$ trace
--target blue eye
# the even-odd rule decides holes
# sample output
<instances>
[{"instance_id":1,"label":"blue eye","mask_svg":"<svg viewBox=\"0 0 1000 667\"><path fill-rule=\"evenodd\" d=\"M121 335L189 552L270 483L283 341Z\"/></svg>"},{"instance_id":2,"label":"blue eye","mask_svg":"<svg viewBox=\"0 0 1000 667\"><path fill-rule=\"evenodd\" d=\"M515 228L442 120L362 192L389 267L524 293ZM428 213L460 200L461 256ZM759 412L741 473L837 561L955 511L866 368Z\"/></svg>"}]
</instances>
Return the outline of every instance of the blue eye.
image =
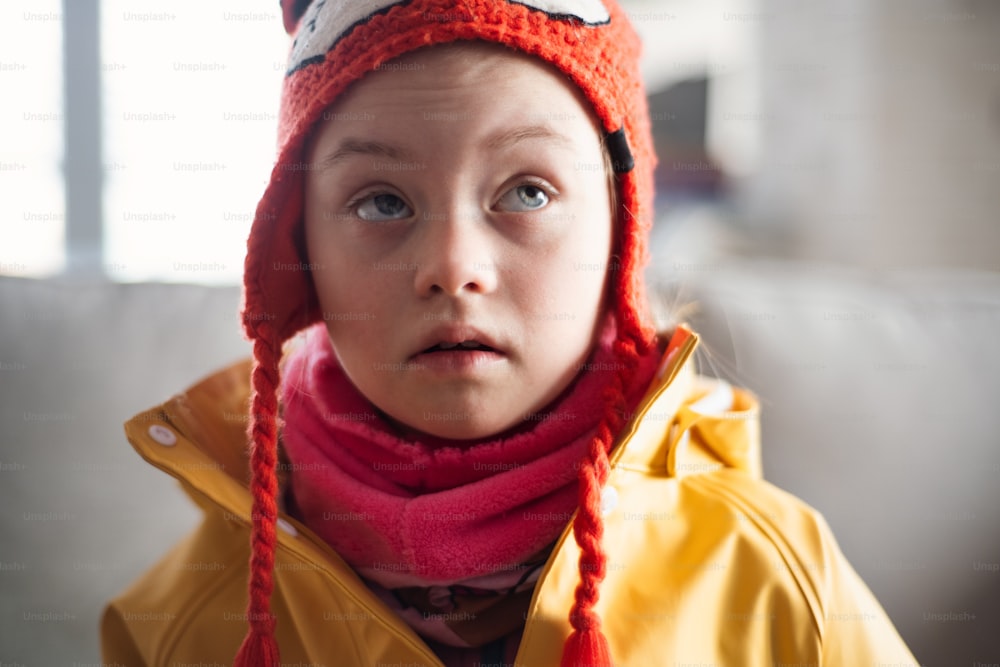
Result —
<instances>
[{"instance_id":1,"label":"blue eye","mask_svg":"<svg viewBox=\"0 0 1000 667\"><path fill-rule=\"evenodd\" d=\"M522 184L508 191L498 200L497 207L501 210L519 212L525 212L538 210L546 206L550 200L549 194L541 187L533 184Z\"/></svg>"},{"instance_id":2,"label":"blue eye","mask_svg":"<svg viewBox=\"0 0 1000 667\"><path fill-rule=\"evenodd\" d=\"M387 221L407 218L413 214L410 208L401 198L393 194L384 193L367 197L356 206L356 213L359 218L368 221Z\"/></svg>"}]
</instances>

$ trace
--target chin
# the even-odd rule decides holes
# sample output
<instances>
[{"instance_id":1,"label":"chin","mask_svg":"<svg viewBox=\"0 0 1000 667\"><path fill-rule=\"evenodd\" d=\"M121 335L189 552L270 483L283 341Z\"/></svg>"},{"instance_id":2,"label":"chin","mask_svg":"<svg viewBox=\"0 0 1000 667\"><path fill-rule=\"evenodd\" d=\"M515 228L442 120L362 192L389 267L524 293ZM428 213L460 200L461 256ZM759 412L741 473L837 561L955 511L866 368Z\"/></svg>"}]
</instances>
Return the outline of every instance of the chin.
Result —
<instances>
[{"instance_id":1,"label":"chin","mask_svg":"<svg viewBox=\"0 0 1000 667\"><path fill-rule=\"evenodd\" d=\"M517 427L523 422L519 419L512 422L483 422L477 412L460 408L452 410L443 408L434 410L426 410L411 420L394 420L403 431L412 437L418 438L422 435L440 439L459 441L472 441L493 439Z\"/></svg>"},{"instance_id":2,"label":"chin","mask_svg":"<svg viewBox=\"0 0 1000 667\"><path fill-rule=\"evenodd\" d=\"M491 439L506 430L488 425L455 422L450 424L430 425L424 430L427 434L437 438L459 441L467 441Z\"/></svg>"}]
</instances>

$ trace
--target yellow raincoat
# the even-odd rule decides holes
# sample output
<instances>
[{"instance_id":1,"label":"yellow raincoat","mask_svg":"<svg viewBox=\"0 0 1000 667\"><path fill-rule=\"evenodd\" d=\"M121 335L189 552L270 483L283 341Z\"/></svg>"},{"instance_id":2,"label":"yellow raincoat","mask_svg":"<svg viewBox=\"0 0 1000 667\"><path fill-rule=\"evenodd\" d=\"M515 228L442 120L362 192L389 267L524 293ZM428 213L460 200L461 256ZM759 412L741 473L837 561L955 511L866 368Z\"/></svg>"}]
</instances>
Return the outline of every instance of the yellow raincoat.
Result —
<instances>
[{"instance_id":1,"label":"yellow raincoat","mask_svg":"<svg viewBox=\"0 0 1000 667\"><path fill-rule=\"evenodd\" d=\"M597 608L618 667L768 667L918 665L880 606L845 559L821 516L802 502L762 480L757 402L751 394L695 375L691 356L698 339L693 335L664 364L614 450L606 500L605 535L608 569ZM246 435L249 361L217 373L160 406L136 416L125 425L128 438L142 457L177 478L205 514L203 524L106 608L101 627L104 661L129 666L230 665L245 634L251 497L247 489ZM283 664L337 667L442 665L419 637L372 593L348 565L304 525L283 514L279 521L273 602ZM537 584L515 665L527 667L556 666L570 628L567 618L577 580L578 549L568 528L558 541Z\"/></svg>"}]
</instances>

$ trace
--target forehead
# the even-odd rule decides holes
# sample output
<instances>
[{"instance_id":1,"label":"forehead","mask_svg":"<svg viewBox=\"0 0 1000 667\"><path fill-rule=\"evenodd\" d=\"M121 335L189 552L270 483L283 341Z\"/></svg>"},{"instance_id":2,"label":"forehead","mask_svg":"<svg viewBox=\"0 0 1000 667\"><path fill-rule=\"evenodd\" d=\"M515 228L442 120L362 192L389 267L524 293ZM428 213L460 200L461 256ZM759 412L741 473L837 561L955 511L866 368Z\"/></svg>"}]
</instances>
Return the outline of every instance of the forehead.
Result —
<instances>
[{"instance_id":1,"label":"forehead","mask_svg":"<svg viewBox=\"0 0 1000 667\"><path fill-rule=\"evenodd\" d=\"M315 0L303 16L293 45L288 68L289 73L321 60L330 49L356 26L365 22L375 15L385 13L395 6L409 4L409 0ZM611 19L601 0L495 0L496 2L522 5L544 12L553 20L567 20L590 25L603 25ZM441 14L439 19L428 15L428 21L437 20L443 22L466 20L461 6L456 5L451 14Z\"/></svg>"}]
</instances>

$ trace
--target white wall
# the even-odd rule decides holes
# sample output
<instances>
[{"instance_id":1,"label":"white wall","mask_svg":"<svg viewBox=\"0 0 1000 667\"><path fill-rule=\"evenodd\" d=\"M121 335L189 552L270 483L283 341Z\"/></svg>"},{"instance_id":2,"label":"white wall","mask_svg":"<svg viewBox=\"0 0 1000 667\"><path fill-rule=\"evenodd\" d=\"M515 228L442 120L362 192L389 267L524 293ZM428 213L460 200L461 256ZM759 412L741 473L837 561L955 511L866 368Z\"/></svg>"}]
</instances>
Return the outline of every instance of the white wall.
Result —
<instances>
[{"instance_id":1,"label":"white wall","mask_svg":"<svg viewBox=\"0 0 1000 667\"><path fill-rule=\"evenodd\" d=\"M831 260L875 268L954 266L1000 270L1000 5L982 0L921 2L890 0L817 0L806 5L780 0L759 0L756 23L760 89L757 127L760 149L751 172L740 182L740 213L752 233L767 246L764 251L801 258Z\"/></svg>"}]
</instances>

